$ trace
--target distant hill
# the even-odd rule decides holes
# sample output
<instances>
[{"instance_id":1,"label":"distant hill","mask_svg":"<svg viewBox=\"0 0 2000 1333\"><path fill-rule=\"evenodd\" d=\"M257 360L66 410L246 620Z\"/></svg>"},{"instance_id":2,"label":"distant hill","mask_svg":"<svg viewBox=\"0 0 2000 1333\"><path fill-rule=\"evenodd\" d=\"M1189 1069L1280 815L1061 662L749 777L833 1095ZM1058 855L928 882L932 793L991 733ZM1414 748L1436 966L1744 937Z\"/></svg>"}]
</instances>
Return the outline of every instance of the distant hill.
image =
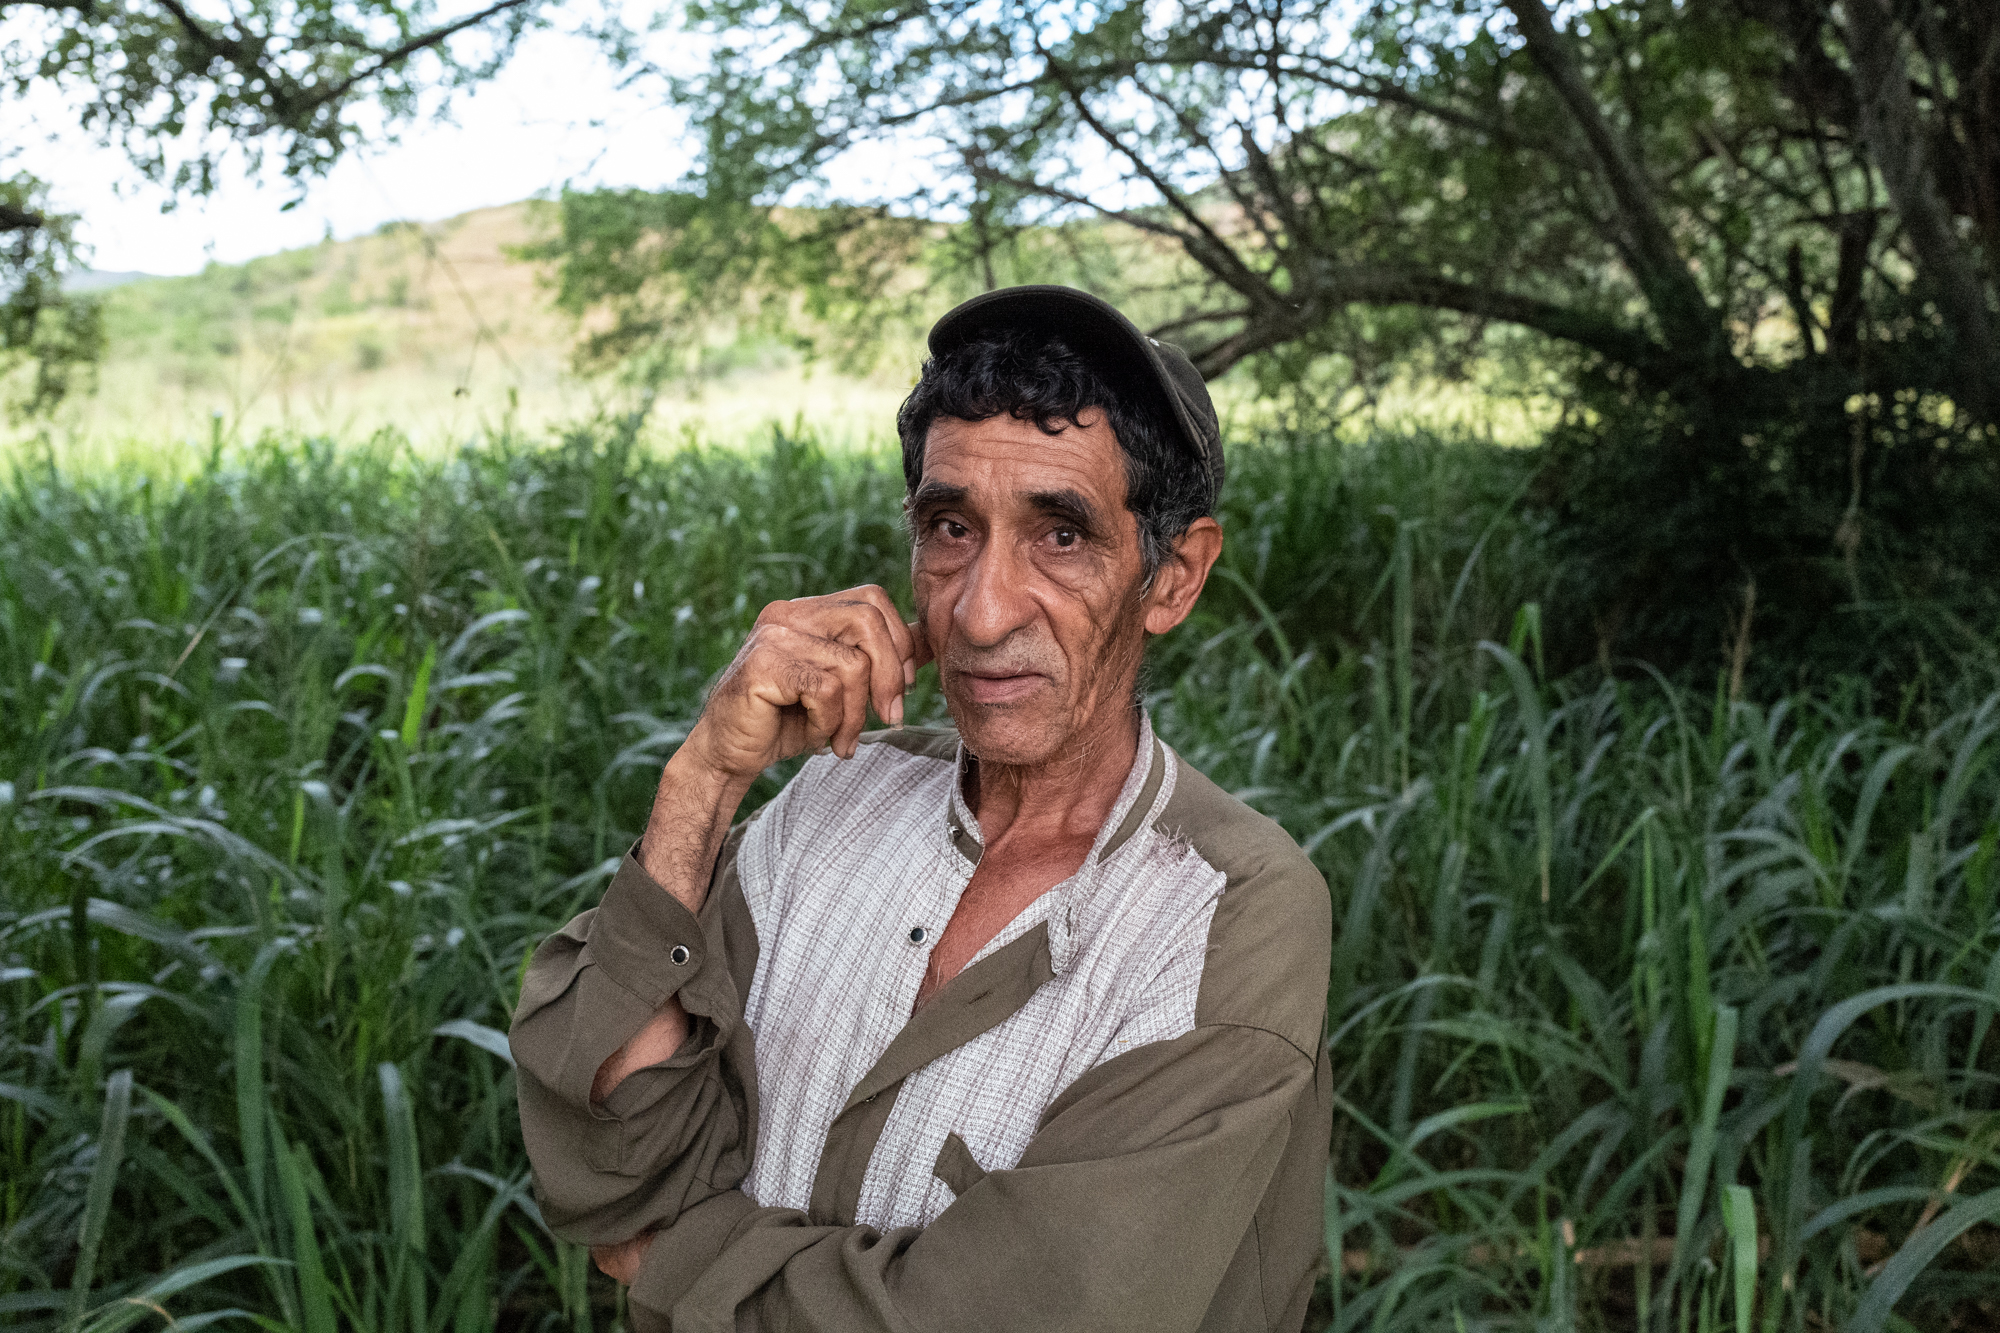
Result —
<instances>
[{"instance_id":1,"label":"distant hill","mask_svg":"<svg viewBox=\"0 0 2000 1333\"><path fill-rule=\"evenodd\" d=\"M85 270L68 276L63 284L64 290L71 293L89 293L102 291L140 281L152 280L156 275L134 271L121 272L115 271Z\"/></svg>"},{"instance_id":2,"label":"distant hill","mask_svg":"<svg viewBox=\"0 0 2000 1333\"><path fill-rule=\"evenodd\" d=\"M568 369L575 324L554 309L537 267L511 258L508 250L538 236L543 206L525 203L476 211L437 223L389 223L368 236L310 246L182 277L91 273L79 289L103 291L109 344L95 394L72 403L58 420L62 438L98 446L150 446L183 439L205 444L217 428L231 439L248 439L273 426L361 439L387 426L431 447L457 442L509 414L529 429L589 413L616 395L606 384L576 378ZM689 428L716 440L736 440L772 421L804 416L833 441L885 437L913 366L863 381L803 368L776 346L734 359L734 369L694 394L658 405L653 421L676 437Z\"/></svg>"}]
</instances>

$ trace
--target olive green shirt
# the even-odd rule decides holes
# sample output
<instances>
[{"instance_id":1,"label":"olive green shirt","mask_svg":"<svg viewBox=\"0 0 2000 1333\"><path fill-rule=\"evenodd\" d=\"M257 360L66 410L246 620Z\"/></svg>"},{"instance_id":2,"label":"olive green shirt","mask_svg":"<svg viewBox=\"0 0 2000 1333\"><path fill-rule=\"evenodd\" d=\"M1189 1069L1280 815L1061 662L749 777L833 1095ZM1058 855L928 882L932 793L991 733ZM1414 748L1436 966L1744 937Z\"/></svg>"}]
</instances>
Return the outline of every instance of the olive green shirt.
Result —
<instances>
[{"instance_id":1,"label":"olive green shirt","mask_svg":"<svg viewBox=\"0 0 2000 1333\"><path fill-rule=\"evenodd\" d=\"M545 1217L559 1235L594 1246L657 1232L629 1298L638 1330L1298 1330L1318 1267L1332 1088L1322 1038L1332 923L1324 881L1288 836L1181 761L1143 725L1137 760L1082 869L1027 909L912 1017L927 959L982 851L963 793L969 758L951 731L872 734L854 760L813 759L772 803L730 832L698 919L627 857L603 898L536 951L513 1024L522 1124ZM633 1074L597 1106L588 1099L596 1069L674 994L691 1015L690 1039L665 1063Z\"/></svg>"}]
</instances>

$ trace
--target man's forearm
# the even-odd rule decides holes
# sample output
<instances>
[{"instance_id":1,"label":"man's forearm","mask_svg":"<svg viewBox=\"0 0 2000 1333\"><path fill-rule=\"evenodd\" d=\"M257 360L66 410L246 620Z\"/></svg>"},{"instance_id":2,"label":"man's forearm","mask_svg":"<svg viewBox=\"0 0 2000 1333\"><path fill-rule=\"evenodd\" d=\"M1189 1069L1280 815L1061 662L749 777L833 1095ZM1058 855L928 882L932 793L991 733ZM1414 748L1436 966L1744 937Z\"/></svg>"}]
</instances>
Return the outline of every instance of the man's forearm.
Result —
<instances>
[{"instance_id":1,"label":"man's forearm","mask_svg":"<svg viewBox=\"0 0 2000 1333\"><path fill-rule=\"evenodd\" d=\"M689 746L683 746L665 767L638 852L639 863L653 879L697 915L706 899L716 857L750 782L719 773L713 766L703 763ZM676 995L637 1033L601 1064L591 1086L591 1101L602 1102L631 1073L668 1060L686 1040L691 1025L685 1009Z\"/></svg>"}]
</instances>

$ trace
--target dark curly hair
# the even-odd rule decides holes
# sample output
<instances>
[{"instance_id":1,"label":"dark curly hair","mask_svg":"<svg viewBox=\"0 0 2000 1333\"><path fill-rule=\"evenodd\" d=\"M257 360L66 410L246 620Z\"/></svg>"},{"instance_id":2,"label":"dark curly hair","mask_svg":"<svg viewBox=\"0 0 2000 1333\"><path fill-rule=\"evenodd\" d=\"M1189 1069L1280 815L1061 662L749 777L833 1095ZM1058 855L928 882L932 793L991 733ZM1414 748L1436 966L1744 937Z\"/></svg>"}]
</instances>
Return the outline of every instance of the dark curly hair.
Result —
<instances>
[{"instance_id":1,"label":"dark curly hair","mask_svg":"<svg viewBox=\"0 0 2000 1333\"><path fill-rule=\"evenodd\" d=\"M1193 521L1212 512L1216 498L1210 474L1185 441L1158 386L1091 363L1057 335L1007 328L969 342L926 360L919 380L897 414L907 491L914 493L920 483L928 430L942 416L975 423L1006 413L1056 435L1088 407L1103 411L1124 455L1127 486L1126 506L1137 518L1145 576L1149 580Z\"/></svg>"}]
</instances>

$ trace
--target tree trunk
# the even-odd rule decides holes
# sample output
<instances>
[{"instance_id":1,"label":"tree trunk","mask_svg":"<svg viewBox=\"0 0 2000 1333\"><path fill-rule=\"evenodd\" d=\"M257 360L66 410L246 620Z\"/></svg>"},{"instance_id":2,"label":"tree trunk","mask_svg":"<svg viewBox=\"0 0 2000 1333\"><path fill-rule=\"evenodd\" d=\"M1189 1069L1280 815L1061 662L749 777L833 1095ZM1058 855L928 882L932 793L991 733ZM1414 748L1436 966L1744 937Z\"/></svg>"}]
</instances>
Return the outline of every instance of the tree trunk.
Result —
<instances>
[{"instance_id":1,"label":"tree trunk","mask_svg":"<svg viewBox=\"0 0 2000 1333\"><path fill-rule=\"evenodd\" d=\"M1847 0L1844 9L1846 34L1860 106L1861 130L1912 248L1922 277L1947 325L1954 346L1953 397L1959 407L1980 421L2000 420L2000 344L1996 344L1986 293L1979 271L1956 234L1937 187L1927 139L1909 83L1909 37L1880 0Z\"/></svg>"}]
</instances>

